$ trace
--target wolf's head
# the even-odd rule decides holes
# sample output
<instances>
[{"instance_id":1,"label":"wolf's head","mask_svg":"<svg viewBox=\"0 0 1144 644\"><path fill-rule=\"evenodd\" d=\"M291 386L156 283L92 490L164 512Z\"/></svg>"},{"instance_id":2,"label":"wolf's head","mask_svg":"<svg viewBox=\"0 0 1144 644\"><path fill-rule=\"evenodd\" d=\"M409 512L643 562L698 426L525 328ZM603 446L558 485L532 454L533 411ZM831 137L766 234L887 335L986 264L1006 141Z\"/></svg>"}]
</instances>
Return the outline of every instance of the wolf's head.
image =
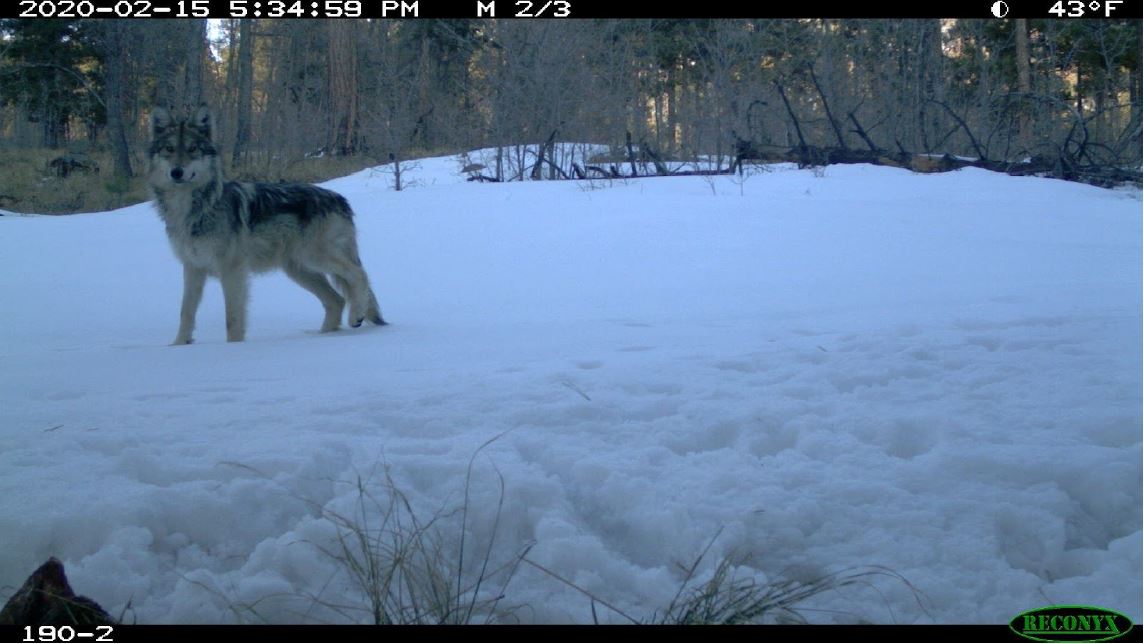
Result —
<instances>
[{"instance_id":1,"label":"wolf's head","mask_svg":"<svg viewBox=\"0 0 1144 644\"><path fill-rule=\"evenodd\" d=\"M148 180L152 188L159 190L190 189L198 188L221 181L221 167L218 154L211 137L213 119L209 109L204 105L199 107L191 118L175 119L166 108L156 106L151 115L151 126L152 140L149 152L149 167Z\"/></svg>"}]
</instances>

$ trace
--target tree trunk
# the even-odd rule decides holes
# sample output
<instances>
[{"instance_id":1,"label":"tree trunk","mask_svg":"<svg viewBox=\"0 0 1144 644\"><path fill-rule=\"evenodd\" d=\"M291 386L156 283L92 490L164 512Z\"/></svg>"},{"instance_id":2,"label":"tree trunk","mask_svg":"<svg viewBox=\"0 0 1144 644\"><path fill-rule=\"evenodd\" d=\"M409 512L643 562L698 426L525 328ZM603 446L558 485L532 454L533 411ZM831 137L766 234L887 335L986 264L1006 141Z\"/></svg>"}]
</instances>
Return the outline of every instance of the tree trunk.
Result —
<instances>
[{"instance_id":1,"label":"tree trunk","mask_svg":"<svg viewBox=\"0 0 1144 644\"><path fill-rule=\"evenodd\" d=\"M938 110L928 109L928 100L932 99L941 102L946 102L945 82L947 73L945 66L941 20L927 20L923 26L923 63L924 67L921 79L923 86L921 108L928 118L919 119L922 130L922 139L927 152L942 152L938 148L941 144L941 135L948 130L948 122Z\"/></svg>"},{"instance_id":2,"label":"tree trunk","mask_svg":"<svg viewBox=\"0 0 1144 644\"><path fill-rule=\"evenodd\" d=\"M1032 91L1031 84L1030 59L1028 31L1028 19L1018 17L1015 21L1016 39L1016 67L1019 93L1018 124L1019 136L1018 145L1021 154L1028 154L1032 147L1032 120L1030 95Z\"/></svg>"},{"instance_id":3,"label":"tree trunk","mask_svg":"<svg viewBox=\"0 0 1144 644\"><path fill-rule=\"evenodd\" d=\"M104 20L97 23L102 29L103 61L105 81L104 100L106 111L108 139L112 149L114 178L125 179L133 176L125 127L124 92L125 70L127 59L123 52L125 31L128 27L127 22L116 20Z\"/></svg>"},{"instance_id":4,"label":"tree trunk","mask_svg":"<svg viewBox=\"0 0 1144 644\"><path fill-rule=\"evenodd\" d=\"M328 141L331 152L343 155L353 154L356 148L358 124L357 71L357 55L355 43L354 21L342 20L331 20L327 22L328 47L329 89L331 106Z\"/></svg>"},{"instance_id":5,"label":"tree trunk","mask_svg":"<svg viewBox=\"0 0 1144 644\"><path fill-rule=\"evenodd\" d=\"M206 54L207 24L205 19L193 19L188 22L186 35L187 39L186 44L188 57L184 70L183 89L184 101L188 108L193 108L204 102L203 89L203 81L204 59Z\"/></svg>"},{"instance_id":6,"label":"tree trunk","mask_svg":"<svg viewBox=\"0 0 1144 644\"><path fill-rule=\"evenodd\" d=\"M238 49L238 93L236 107L237 114L236 123L236 135L231 164L236 165L247 155L251 132L252 107L253 63L254 36L252 19L241 19L239 26Z\"/></svg>"}]
</instances>

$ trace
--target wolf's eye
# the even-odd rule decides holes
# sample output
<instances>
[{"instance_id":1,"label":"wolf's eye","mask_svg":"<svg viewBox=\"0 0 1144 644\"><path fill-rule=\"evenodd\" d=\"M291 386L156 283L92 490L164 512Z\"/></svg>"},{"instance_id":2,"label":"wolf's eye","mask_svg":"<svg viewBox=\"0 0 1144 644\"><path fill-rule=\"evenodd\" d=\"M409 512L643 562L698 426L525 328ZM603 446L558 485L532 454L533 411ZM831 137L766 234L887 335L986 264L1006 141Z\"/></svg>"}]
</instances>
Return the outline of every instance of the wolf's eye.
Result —
<instances>
[{"instance_id":1,"label":"wolf's eye","mask_svg":"<svg viewBox=\"0 0 1144 644\"><path fill-rule=\"evenodd\" d=\"M164 147L164 151L167 153L173 153L174 151L174 146L170 145L168 145Z\"/></svg>"},{"instance_id":2,"label":"wolf's eye","mask_svg":"<svg viewBox=\"0 0 1144 644\"><path fill-rule=\"evenodd\" d=\"M195 153L198 149L197 145L191 145L187 147L187 152L190 153Z\"/></svg>"}]
</instances>

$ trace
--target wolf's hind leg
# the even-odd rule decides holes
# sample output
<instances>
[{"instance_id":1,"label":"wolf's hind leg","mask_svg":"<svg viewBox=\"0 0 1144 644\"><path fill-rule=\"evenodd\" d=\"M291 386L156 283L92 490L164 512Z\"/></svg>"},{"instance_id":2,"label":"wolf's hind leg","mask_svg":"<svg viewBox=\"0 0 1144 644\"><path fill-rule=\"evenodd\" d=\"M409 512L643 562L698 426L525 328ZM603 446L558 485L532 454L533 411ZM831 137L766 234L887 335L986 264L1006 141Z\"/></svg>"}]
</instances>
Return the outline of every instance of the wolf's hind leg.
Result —
<instances>
[{"instance_id":1,"label":"wolf's hind leg","mask_svg":"<svg viewBox=\"0 0 1144 644\"><path fill-rule=\"evenodd\" d=\"M339 273L332 273L333 279L340 291L345 294L346 298L349 303L349 315L348 324L352 327L360 327L363 318L362 313L363 308L359 302L360 297L359 287Z\"/></svg>"},{"instance_id":2,"label":"wolf's hind leg","mask_svg":"<svg viewBox=\"0 0 1144 644\"><path fill-rule=\"evenodd\" d=\"M379 326L388 324L382 317L376 297L372 290L373 289L368 289L369 299L369 303L367 308L366 317L372 323Z\"/></svg>"},{"instance_id":3,"label":"wolf's hind leg","mask_svg":"<svg viewBox=\"0 0 1144 644\"><path fill-rule=\"evenodd\" d=\"M341 289L345 292L350 303L349 324L353 327L358 327L366 320L378 325L386 324L380 313L376 298L371 289L367 275L359 264L342 262L333 273L335 281Z\"/></svg>"},{"instance_id":4,"label":"wolf's hind leg","mask_svg":"<svg viewBox=\"0 0 1144 644\"><path fill-rule=\"evenodd\" d=\"M325 312L324 320L320 331L324 333L334 331L339 328L341 316L346 301L330 285L326 277L321 273L310 270L292 262L288 262L284 267L286 274L299 285L313 294L320 300Z\"/></svg>"},{"instance_id":5,"label":"wolf's hind leg","mask_svg":"<svg viewBox=\"0 0 1144 644\"><path fill-rule=\"evenodd\" d=\"M332 229L326 245L321 253L307 261L308 267L331 275L335 283L349 305L349 326L358 327L367 319L376 324L385 324L358 254L354 227L348 219L333 218L329 221L338 223L338 227Z\"/></svg>"}]
</instances>

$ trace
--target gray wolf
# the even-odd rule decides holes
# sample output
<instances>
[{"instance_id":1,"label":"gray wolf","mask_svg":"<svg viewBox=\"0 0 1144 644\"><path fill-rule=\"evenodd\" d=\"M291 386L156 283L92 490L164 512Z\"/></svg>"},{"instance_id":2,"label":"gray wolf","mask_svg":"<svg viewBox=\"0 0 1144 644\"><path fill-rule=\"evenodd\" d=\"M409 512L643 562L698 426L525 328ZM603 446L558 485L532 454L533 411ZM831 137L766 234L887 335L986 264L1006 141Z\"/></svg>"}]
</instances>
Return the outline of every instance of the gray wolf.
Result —
<instances>
[{"instance_id":1,"label":"gray wolf","mask_svg":"<svg viewBox=\"0 0 1144 644\"><path fill-rule=\"evenodd\" d=\"M196 315L207 276L219 278L224 293L227 341L244 341L250 274L281 268L291 279L316 296L325 310L321 332L338 330L345 303L349 303L349 325L359 327L365 319L380 326L385 324L359 257L352 211L343 195L307 184L274 184L225 181L218 151L212 139L213 119L205 104L191 118L175 119L166 108L156 107L151 114L151 140L147 182L173 249L184 268L184 286L179 327L173 345L191 344ZM339 287L335 290L326 275Z\"/></svg>"}]
</instances>

